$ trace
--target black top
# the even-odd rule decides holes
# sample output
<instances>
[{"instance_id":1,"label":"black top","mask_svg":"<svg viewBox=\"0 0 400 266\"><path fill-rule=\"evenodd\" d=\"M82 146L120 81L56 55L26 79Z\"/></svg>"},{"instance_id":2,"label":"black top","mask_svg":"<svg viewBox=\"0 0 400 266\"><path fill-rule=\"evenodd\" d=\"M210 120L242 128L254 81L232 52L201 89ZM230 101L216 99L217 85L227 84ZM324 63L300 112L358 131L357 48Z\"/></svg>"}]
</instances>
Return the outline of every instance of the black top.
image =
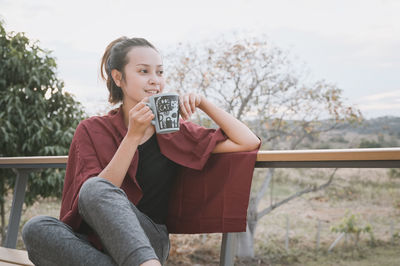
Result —
<instances>
[{"instance_id":1,"label":"black top","mask_svg":"<svg viewBox=\"0 0 400 266\"><path fill-rule=\"evenodd\" d=\"M156 133L151 138L144 143L138 146L139 156L138 167L136 177L139 184L143 192L143 196L136 206L139 210L151 218L156 223L165 225L167 216L169 195L173 179L177 173L178 165L170 160L161 153L157 142Z\"/></svg>"}]
</instances>

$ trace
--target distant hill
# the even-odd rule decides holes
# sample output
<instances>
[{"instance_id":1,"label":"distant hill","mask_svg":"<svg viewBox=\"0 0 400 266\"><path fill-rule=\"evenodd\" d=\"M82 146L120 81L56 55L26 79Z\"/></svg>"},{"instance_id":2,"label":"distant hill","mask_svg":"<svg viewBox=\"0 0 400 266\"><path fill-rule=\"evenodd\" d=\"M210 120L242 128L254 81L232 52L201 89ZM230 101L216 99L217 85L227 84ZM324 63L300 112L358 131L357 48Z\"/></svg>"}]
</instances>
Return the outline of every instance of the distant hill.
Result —
<instances>
[{"instance_id":1,"label":"distant hill","mask_svg":"<svg viewBox=\"0 0 400 266\"><path fill-rule=\"evenodd\" d=\"M385 117L374 118L366 120L360 125L356 125L346 124L340 127L340 129L347 131L355 132L361 134L382 134L384 133L392 136L396 136L400 138L400 117L383 116Z\"/></svg>"},{"instance_id":2,"label":"distant hill","mask_svg":"<svg viewBox=\"0 0 400 266\"><path fill-rule=\"evenodd\" d=\"M345 124L334 130L325 134L319 138L317 146L322 144L322 147L333 148L369 148L392 147L400 147L400 117L394 117L387 116L365 120L360 124Z\"/></svg>"},{"instance_id":3,"label":"distant hill","mask_svg":"<svg viewBox=\"0 0 400 266\"><path fill-rule=\"evenodd\" d=\"M361 124L354 124L346 123L330 131L322 133L317 137L310 137L305 139L297 145L296 149L332 149L355 148L369 148L392 147L400 147L400 117L385 116L377 118L369 119L364 120ZM288 143L281 142L273 149L287 149ZM318 121L322 123L324 128L329 128L332 121L330 120ZM266 131L264 131L259 133L261 138L265 141L267 138ZM252 128L260 127L260 124L255 123L257 121L253 121L249 123ZM296 121L285 121L286 124L291 125L295 125ZM263 145L268 148L268 143L264 143Z\"/></svg>"}]
</instances>

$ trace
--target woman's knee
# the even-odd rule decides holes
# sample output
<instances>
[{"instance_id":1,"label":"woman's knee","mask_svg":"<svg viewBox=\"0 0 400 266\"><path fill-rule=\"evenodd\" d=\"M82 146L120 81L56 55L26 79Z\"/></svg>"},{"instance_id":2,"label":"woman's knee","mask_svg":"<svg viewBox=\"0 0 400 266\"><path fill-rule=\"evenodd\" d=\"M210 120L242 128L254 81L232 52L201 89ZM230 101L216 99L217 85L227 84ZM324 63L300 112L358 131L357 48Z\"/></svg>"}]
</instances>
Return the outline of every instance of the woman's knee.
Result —
<instances>
[{"instance_id":1,"label":"woman's knee","mask_svg":"<svg viewBox=\"0 0 400 266\"><path fill-rule=\"evenodd\" d=\"M95 207L104 196L107 191L107 190L116 188L111 182L103 178L99 177L92 177L85 181L82 186L79 193L78 203L79 207L90 208L88 209Z\"/></svg>"},{"instance_id":2,"label":"woman's knee","mask_svg":"<svg viewBox=\"0 0 400 266\"><path fill-rule=\"evenodd\" d=\"M34 245L33 241L34 242L41 241L46 233L47 233L50 226L55 224L59 222L56 218L48 216L37 216L32 218L23 226L22 233L22 237L24 242L26 246L30 245Z\"/></svg>"}]
</instances>

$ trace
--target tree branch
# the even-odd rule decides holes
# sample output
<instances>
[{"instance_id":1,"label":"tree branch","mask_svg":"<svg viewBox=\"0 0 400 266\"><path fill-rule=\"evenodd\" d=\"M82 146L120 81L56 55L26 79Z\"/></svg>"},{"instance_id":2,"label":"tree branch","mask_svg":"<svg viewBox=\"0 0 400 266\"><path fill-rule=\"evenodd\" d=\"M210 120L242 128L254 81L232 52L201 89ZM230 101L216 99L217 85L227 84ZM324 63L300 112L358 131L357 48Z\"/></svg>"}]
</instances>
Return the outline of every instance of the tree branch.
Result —
<instances>
[{"instance_id":1,"label":"tree branch","mask_svg":"<svg viewBox=\"0 0 400 266\"><path fill-rule=\"evenodd\" d=\"M319 186L312 186L305 189L301 191L299 191L292 195L284 199L279 202L274 204L258 213L257 218L258 219L262 218L264 216L269 213L273 210L286 203L302 195L310 192L314 192L325 188L330 185L337 170L337 168L336 168L331 175L328 181L325 183Z\"/></svg>"}]
</instances>

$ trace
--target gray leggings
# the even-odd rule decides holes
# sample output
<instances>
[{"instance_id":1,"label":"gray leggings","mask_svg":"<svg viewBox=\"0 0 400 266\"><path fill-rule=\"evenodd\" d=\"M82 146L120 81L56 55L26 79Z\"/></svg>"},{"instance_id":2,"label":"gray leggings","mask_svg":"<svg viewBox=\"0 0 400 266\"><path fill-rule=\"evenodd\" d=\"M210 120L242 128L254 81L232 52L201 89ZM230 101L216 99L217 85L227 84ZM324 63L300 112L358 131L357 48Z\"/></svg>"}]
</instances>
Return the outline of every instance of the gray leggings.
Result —
<instances>
[{"instance_id":1,"label":"gray leggings","mask_svg":"<svg viewBox=\"0 0 400 266\"><path fill-rule=\"evenodd\" d=\"M83 185L80 191L78 205L80 214L86 222L100 237L105 252L101 252L92 246L85 235L74 232L71 227L52 217L44 216L37 216L28 221L23 228L22 235L30 260L36 265L71 265L75 266L82 265L88 266L93 265L99 266L104 265L138 265L151 259L158 259L163 265L168 256L170 246L168 233L165 225L156 224L149 218L138 210L128 199L123 190L115 186L107 180L99 177L95 177L87 180Z\"/></svg>"}]
</instances>

